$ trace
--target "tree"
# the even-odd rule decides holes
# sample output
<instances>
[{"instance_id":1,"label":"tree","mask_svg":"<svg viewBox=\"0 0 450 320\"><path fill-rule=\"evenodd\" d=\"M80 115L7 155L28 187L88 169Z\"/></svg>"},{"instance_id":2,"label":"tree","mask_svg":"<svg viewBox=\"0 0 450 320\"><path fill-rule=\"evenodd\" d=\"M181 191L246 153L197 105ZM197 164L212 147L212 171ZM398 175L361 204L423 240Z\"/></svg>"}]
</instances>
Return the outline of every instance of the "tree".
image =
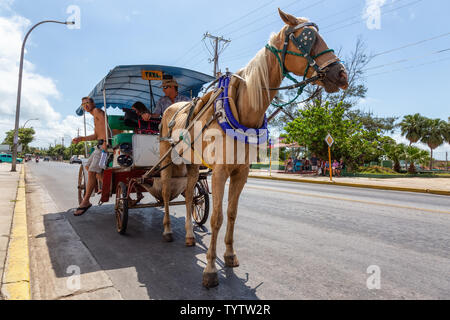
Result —
<instances>
[{"instance_id":1,"label":"tree","mask_svg":"<svg viewBox=\"0 0 450 320\"><path fill-rule=\"evenodd\" d=\"M379 131L369 131L363 128L362 124L354 121L345 116L346 111L342 102L334 106L327 102L323 107L319 100L316 100L314 104L298 110L300 116L288 124L285 128L289 143L294 141L303 146L307 147L310 152L316 154L319 158L328 159L328 149L325 138L329 132L335 141L332 148L333 159L343 159L346 163L347 168L351 170L364 163L369 161L377 161L383 154L383 150L382 145L391 138L379 136Z\"/></svg>"},{"instance_id":2,"label":"tree","mask_svg":"<svg viewBox=\"0 0 450 320\"><path fill-rule=\"evenodd\" d=\"M328 102L322 109L321 102L316 101L316 104L299 110L300 116L286 126L287 137L289 142L295 141L299 144L308 148L308 150L315 154L319 157L323 159L327 158L328 151L325 138L329 132L332 136L337 144L341 143L353 130L351 121L344 119L343 115L345 111L341 104L332 108Z\"/></svg>"},{"instance_id":3,"label":"tree","mask_svg":"<svg viewBox=\"0 0 450 320\"><path fill-rule=\"evenodd\" d=\"M417 172L415 166L415 162L422 164L426 163L427 159L429 158L429 154L428 151L420 149L420 148L413 146L407 146L405 152L406 158L405 160L410 164L408 168L408 173L413 174Z\"/></svg>"},{"instance_id":4,"label":"tree","mask_svg":"<svg viewBox=\"0 0 450 320\"><path fill-rule=\"evenodd\" d=\"M400 164L400 160L404 160L406 157L406 145L402 144L403 143L398 144L392 139L393 142L384 144L383 147L385 153L390 160L394 161L394 171L399 172L400 172L401 168Z\"/></svg>"},{"instance_id":5,"label":"tree","mask_svg":"<svg viewBox=\"0 0 450 320\"><path fill-rule=\"evenodd\" d=\"M22 145L23 151L24 152L28 152L28 144L32 142L34 139L35 130L31 127L32 128L19 128L18 131L18 145ZM12 148L14 144L14 130L11 130L6 132L6 136L3 142L3 144L7 144Z\"/></svg>"},{"instance_id":6,"label":"tree","mask_svg":"<svg viewBox=\"0 0 450 320\"><path fill-rule=\"evenodd\" d=\"M424 124L420 141L423 143L427 144L431 151L430 160L430 171L433 167L433 150L435 149L444 143L444 137L446 129L447 123L440 119L431 119L427 118L424 120Z\"/></svg>"},{"instance_id":7,"label":"tree","mask_svg":"<svg viewBox=\"0 0 450 320\"><path fill-rule=\"evenodd\" d=\"M422 116L418 113L412 115L408 115L404 116L403 120L398 125L401 130L401 134L407 138L410 142L410 144L418 142L422 138L423 130L425 123L426 118Z\"/></svg>"}]
</instances>

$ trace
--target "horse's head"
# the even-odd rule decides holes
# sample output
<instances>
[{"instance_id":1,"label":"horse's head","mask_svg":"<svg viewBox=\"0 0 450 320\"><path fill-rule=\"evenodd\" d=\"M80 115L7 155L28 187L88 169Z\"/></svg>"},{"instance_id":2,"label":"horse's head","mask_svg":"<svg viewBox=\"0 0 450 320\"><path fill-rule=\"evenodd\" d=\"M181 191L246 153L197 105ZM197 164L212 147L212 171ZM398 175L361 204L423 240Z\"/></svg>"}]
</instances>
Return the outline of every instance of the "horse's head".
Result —
<instances>
[{"instance_id":1,"label":"horse's head","mask_svg":"<svg viewBox=\"0 0 450 320\"><path fill-rule=\"evenodd\" d=\"M325 88L327 92L331 93L339 91L339 87L344 90L348 88L348 76L345 68L333 51L329 49L327 45L318 32L318 29L316 25L304 19L297 18L289 14L285 13L279 9L280 16L287 26L281 31L283 39L283 48L279 48L281 53L281 60L284 65L285 72L289 71L295 74L309 78L317 74L323 74L322 78L316 82Z\"/></svg>"}]
</instances>

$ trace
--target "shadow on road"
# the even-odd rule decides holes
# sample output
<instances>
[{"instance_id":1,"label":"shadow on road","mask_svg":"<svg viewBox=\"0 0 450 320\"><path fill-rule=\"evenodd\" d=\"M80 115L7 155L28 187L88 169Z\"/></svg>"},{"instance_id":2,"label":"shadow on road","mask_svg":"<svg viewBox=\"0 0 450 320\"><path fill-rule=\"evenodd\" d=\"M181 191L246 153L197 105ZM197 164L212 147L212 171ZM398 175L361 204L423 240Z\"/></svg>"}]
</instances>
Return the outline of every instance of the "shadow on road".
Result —
<instances>
[{"instance_id":1,"label":"shadow on road","mask_svg":"<svg viewBox=\"0 0 450 320\"><path fill-rule=\"evenodd\" d=\"M201 283L203 270L206 263L206 254L210 239L208 227L194 227L197 245L193 247L184 246L185 232L184 226L185 217L171 215L171 219L174 241L168 244L162 240L162 229L163 211L155 208L129 210L128 232L124 235L117 234L115 227L114 205L106 204L100 207L94 206L81 217L74 217L71 210L64 213L55 213L44 215L44 222L46 235L38 235L51 239L47 234L55 231L56 223L63 217L68 219L82 242L86 246L102 269L106 272L113 283L125 299L249 299L253 300L258 299L256 292L257 287L253 288L247 285L249 274L242 278L237 275L232 268L226 268L222 259L217 259L216 263L219 270L219 286L211 289L204 288ZM76 256L67 255L64 261L68 266L61 267L61 246L52 246L49 242L50 257L57 277L67 277L66 268L70 265L77 265ZM81 274L98 271L92 266L81 267ZM218 248L218 256L223 256L223 251ZM70 237L67 245L70 249ZM132 267L135 271L128 269Z\"/></svg>"}]
</instances>

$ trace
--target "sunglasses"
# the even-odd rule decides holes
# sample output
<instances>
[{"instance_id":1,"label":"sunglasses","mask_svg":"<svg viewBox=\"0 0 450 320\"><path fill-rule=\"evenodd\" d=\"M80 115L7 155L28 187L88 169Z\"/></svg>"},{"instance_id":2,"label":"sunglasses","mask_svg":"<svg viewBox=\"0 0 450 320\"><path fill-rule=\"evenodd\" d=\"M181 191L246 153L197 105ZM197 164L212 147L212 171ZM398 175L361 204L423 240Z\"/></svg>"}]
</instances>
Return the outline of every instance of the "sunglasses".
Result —
<instances>
[{"instance_id":1,"label":"sunglasses","mask_svg":"<svg viewBox=\"0 0 450 320\"><path fill-rule=\"evenodd\" d=\"M164 86L161 88L166 89L171 88L173 86Z\"/></svg>"}]
</instances>

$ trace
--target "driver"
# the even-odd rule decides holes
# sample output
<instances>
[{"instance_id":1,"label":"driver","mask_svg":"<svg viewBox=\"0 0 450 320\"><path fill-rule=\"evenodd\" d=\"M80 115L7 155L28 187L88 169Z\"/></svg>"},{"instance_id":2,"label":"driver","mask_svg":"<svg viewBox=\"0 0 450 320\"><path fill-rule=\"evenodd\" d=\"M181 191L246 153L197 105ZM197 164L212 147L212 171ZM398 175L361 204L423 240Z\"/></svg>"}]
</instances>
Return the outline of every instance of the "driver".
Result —
<instances>
[{"instance_id":1,"label":"driver","mask_svg":"<svg viewBox=\"0 0 450 320\"><path fill-rule=\"evenodd\" d=\"M169 106L177 102L188 101L191 100L187 97L178 93L178 84L176 80L170 75L165 75L161 86L165 95L165 96L160 98L156 105L156 107L152 114L148 113L141 114L144 121L148 121L152 117L160 117Z\"/></svg>"}]
</instances>

